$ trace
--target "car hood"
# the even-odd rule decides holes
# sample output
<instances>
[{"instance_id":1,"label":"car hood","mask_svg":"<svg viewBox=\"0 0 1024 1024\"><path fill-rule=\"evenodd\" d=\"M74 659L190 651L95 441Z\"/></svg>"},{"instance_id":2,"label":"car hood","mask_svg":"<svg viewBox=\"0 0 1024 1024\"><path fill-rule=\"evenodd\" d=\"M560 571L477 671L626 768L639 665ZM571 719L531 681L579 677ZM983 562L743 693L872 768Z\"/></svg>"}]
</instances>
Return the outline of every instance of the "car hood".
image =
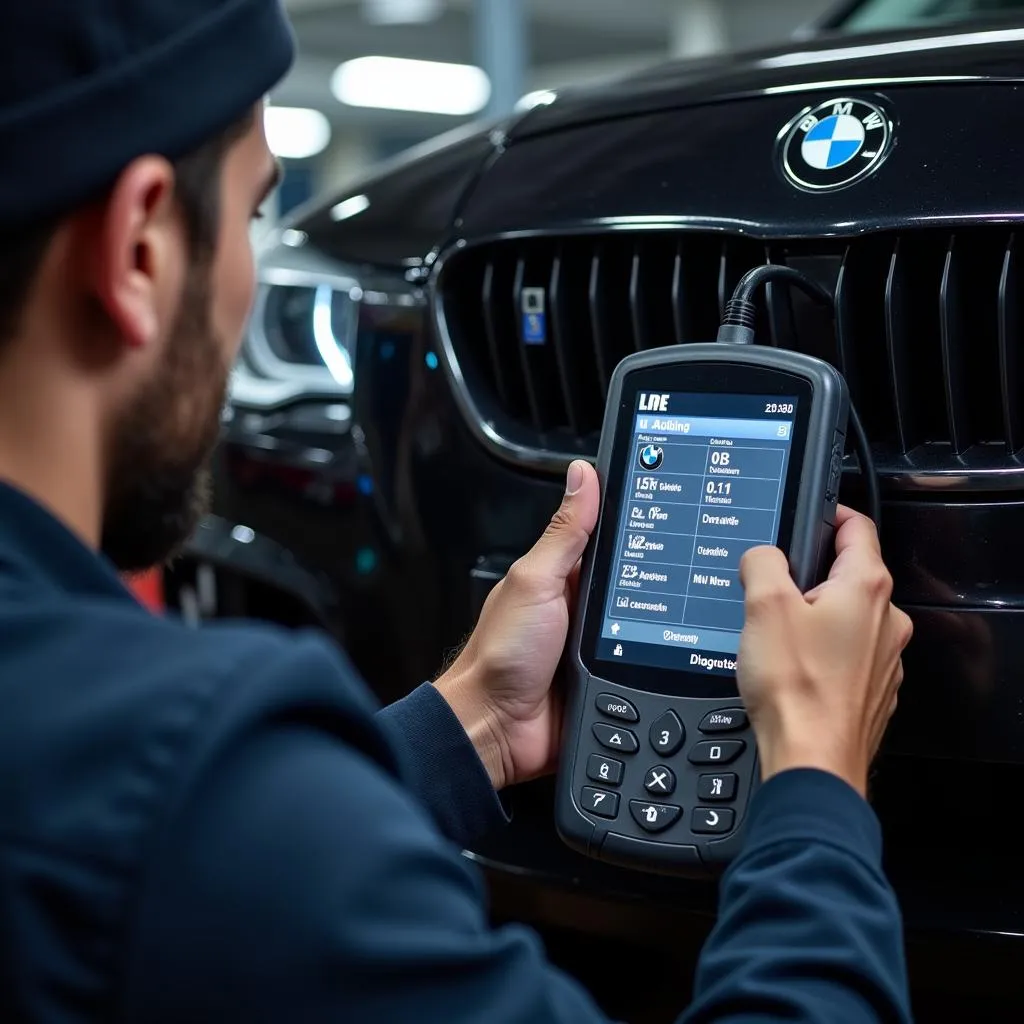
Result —
<instances>
[{"instance_id":1,"label":"car hood","mask_svg":"<svg viewBox=\"0 0 1024 1024\"><path fill-rule=\"evenodd\" d=\"M594 86L560 91L552 104L536 107L514 128L513 137L522 138L590 122L754 95L804 91L822 86L831 89L883 84L890 85L919 81L1024 80L1024 26L1001 22L964 27L856 35L834 34L778 47L715 57L672 62Z\"/></svg>"}]
</instances>

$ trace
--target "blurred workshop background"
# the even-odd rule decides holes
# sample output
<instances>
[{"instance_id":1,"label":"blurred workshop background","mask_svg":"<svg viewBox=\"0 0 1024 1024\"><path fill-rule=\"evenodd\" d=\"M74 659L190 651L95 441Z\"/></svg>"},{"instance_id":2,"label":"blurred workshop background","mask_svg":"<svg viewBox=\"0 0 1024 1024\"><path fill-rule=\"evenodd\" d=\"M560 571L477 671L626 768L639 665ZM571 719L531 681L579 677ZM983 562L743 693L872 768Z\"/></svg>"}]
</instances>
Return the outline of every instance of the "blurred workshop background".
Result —
<instances>
[{"instance_id":1,"label":"blurred workshop background","mask_svg":"<svg viewBox=\"0 0 1024 1024\"><path fill-rule=\"evenodd\" d=\"M286 0L299 39L300 57L290 76L274 93L266 116L271 145L286 164L286 181L272 201L262 228L271 227L277 217L316 193L343 189L376 163L439 134L478 119L505 115L517 107L542 102L557 88L615 77L672 57L697 57L779 42L792 36L835 5L827 0L447 0Z\"/></svg>"}]
</instances>

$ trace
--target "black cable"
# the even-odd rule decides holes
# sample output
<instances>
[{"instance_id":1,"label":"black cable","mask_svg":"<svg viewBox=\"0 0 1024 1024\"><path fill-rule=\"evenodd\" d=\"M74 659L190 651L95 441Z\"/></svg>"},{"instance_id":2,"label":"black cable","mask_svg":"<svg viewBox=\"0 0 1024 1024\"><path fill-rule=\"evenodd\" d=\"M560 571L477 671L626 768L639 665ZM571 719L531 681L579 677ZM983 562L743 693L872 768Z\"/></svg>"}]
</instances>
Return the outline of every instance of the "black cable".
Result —
<instances>
[{"instance_id":1,"label":"black cable","mask_svg":"<svg viewBox=\"0 0 1024 1024\"><path fill-rule=\"evenodd\" d=\"M876 531L880 531L881 500L878 476L874 464L867 435L855 408L851 402L849 413L850 426L854 435L854 442L867 495L866 499L870 517L875 523Z\"/></svg>"},{"instance_id":2,"label":"black cable","mask_svg":"<svg viewBox=\"0 0 1024 1024\"><path fill-rule=\"evenodd\" d=\"M834 296L818 283L795 269L781 264L766 264L747 272L740 280L727 304L717 338L718 342L732 344L754 344L757 309L753 296L761 286L769 282L779 282L796 286L817 302L828 306L834 315L835 311ZM851 403L849 416L860 473L866 490L869 515L880 531L881 503L879 482L867 436L856 410Z\"/></svg>"}]
</instances>

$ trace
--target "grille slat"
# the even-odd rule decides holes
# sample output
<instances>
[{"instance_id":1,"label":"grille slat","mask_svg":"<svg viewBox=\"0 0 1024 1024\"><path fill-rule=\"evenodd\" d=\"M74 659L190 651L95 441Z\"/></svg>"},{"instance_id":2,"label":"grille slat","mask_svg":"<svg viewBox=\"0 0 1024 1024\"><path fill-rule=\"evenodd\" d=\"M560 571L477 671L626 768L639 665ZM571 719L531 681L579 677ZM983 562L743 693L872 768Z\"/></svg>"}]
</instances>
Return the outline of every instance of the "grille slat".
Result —
<instances>
[{"instance_id":1,"label":"grille slat","mask_svg":"<svg viewBox=\"0 0 1024 1024\"><path fill-rule=\"evenodd\" d=\"M907 302L905 274L901 254L900 242L898 240L892 252L885 294L885 332L893 403L895 408L896 436L900 450L905 454L916 442L910 411L912 407L911 384L911 368L909 364L909 340L906 335Z\"/></svg>"},{"instance_id":2,"label":"grille slat","mask_svg":"<svg viewBox=\"0 0 1024 1024\"><path fill-rule=\"evenodd\" d=\"M990 468L1024 448L1024 258L1007 228L980 226L950 230L926 229L851 237L765 241L694 231L645 231L512 239L467 246L446 260L436 285L449 337L474 406L499 434L527 451L593 452L612 373L618 362L631 352L663 345L713 340L724 305L743 273L766 261L794 266L836 292L835 318L789 287L768 287L759 311L758 340L828 359L842 370L881 463L898 473L920 462L961 473L975 466ZM523 290L536 288L547 323L529 337Z\"/></svg>"},{"instance_id":3,"label":"grille slat","mask_svg":"<svg viewBox=\"0 0 1024 1024\"><path fill-rule=\"evenodd\" d=\"M796 342L795 326L790 303L788 289L782 288L769 281L765 288L765 305L768 321L771 346L785 349L794 347ZM766 263L784 263L781 253L770 248L766 252Z\"/></svg>"},{"instance_id":4,"label":"grille slat","mask_svg":"<svg viewBox=\"0 0 1024 1024\"><path fill-rule=\"evenodd\" d=\"M1015 235L1011 236L1005 251L999 285L998 314L998 329L1001 397L1004 429L1009 450L1014 453L1024 447L1024 380L1021 372L1024 367L1020 349L1024 339L1021 334L1020 290L1021 286L1021 258Z\"/></svg>"},{"instance_id":5,"label":"grille slat","mask_svg":"<svg viewBox=\"0 0 1024 1024\"><path fill-rule=\"evenodd\" d=\"M506 406L513 404L512 393L505 367L505 358L498 341L498 330L495 320L494 287L495 267L493 261L488 261L484 272L482 294L482 304L484 319L486 340L497 391L502 404Z\"/></svg>"},{"instance_id":6,"label":"grille slat","mask_svg":"<svg viewBox=\"0 0 1024 1024\"><path fill-rule=\"evenodd\" d=\"M633 346L638 352L646 347L648 336L644 304L641 257L641 252L639 248L633 253L631 264L629 288L630 315L631 321Z\"/></svg>"},{"instance_id":7,"label":"grille slat","mask_svg":"<svg viewBox=\"0 0 1024 1024\"><path fill-rule=\"evenodd\" d=\"M579 389L573 386L573 378L570 347L571 327L565 320L566 310L562 298L562 256L560 252L554 257L549 288L551 311L551 339L556 359L564 406L567 415L569 428L576 434L580 433L581 423L580 408L582 396Z\"/></svg>"},{"instance_id":8,"label":"grille slat","mask_svg":"<svg viewBox=\"0 0 1024 1024\"><path fill-rule=\"evenodd\" d=\"M687 298L685 290L685 269L683 249L684 242L680 241L677 246L673 261L672 296L673 325L676 344L683 344L692 339L687 324L689 320Z\"/></svg>"},{"instance_id":9,"label":"grille slat","mask_svg":"<svg viewBox=\"0 0 1024 1024\"><path fill-rule=\"evenodd\" d=\"M958 455L963 454L969 445L970 430L967 389L967 379L965 374L966 342L962 327L961 279L959 252L955 237L950 239L946 254L940 290L941 345L944 387L950 438L953 450Z\"/></svg>"},{"instance_id":10,"label":"grille slat","mask_svg":"<svg viewBox=\"0 0 1024 1024\"><path fill-rule=\"evenodd\" d=\"M615 363L611 346L605 332L605 322L601 310L601 298L604 286L601 255L599 250L592 255L588 287L588 307L591 331L594 342L595 357L601 391L602 401L607 398L610 379Z\"/></svg>"},{"instance_id":11,"label":"grille slat","mask_svg":"<svg viewBox=\"0 0 1024 1024\"><path fill-rule=\"evenodd\" d=\"M854 297L854 275L853 264L855 257L853 247L847 247L844 252L835 290L836 328L836 339L838 358L838 367L848 382L852 390L857 377L855 355L855 331L852 304L856 301Z\"/></svg>"}]
</instances>

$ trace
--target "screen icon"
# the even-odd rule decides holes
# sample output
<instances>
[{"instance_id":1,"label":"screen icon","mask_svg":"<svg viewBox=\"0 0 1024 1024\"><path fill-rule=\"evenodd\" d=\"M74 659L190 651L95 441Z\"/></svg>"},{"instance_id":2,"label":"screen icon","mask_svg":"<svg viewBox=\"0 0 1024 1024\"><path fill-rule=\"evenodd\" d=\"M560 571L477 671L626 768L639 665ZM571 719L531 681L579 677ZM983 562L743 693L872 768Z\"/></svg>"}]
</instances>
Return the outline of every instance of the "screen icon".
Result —
<instances>
[{"instance_id":1,"label":"screen icon","mask_svg":"<svg viewBox=\"0 0 1024 1024\"><path fill-rule=\"evenodd\" d=\"M641 449L639 455L639 464L643 469L651 471L658 469L663 464L664 453L662 448L656 445L648 444Z\"/></svg>"}]
</instances>

